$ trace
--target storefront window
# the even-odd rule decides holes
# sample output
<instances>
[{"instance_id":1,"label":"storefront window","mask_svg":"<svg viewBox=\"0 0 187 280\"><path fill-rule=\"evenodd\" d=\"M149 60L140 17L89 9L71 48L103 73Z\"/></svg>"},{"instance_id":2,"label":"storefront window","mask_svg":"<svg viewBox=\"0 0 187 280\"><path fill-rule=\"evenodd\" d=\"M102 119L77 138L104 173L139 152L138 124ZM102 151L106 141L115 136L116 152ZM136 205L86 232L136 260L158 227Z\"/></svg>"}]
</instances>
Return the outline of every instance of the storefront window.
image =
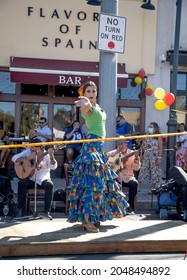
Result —
<instances>
[{"instance_id":1,"label":"storefront window","mask_svg":"<svg viewBox=\"0 0 187 280\"><path fill-rule=\"evenodd\" d=\"M137 134L140 133L140 108L128 108L120 107L119 110L118 114L122 114L125 117L126 121L130 123L133 127L133 134Z\"/></svg>"},{"instance_id":2,"label":"storefront window","mask_svg":"<svg viewBox=\"0 0 187 280\"><path fill-rule=\"evenodd\" d=\"M37 127L38 125L39 118L42 117L42 116L47 118L48 120L48 104L26 103L21 103L21 118L20 135L24 135L28 138L33 129Z\"/></svg>"},{"instance_id":3,"label":"storefront window","mask_svg":"<svg viewBox=\"0 0 187 280\"><path fill-rule=\"evenodd\" d=\"M28 84L21 84L21 93L23 94L34 95L47 96L48 94L48 85L44 85Z\"/></svg>"},{"instance_id":4,"label":"storefront window","mask_svg":"<svg viewBox=\"0 0 187 280\"><path fill-rule=\"evenodd\" d=\"M0 72L0 94L2 93L11 94L15 94L16 90L16 84L11 82L10 79L10 73L8 72Z\"/></svg>"},{"instance_id":5,"label":"storefront window","mask_svg":"<svg viewBox=\"0 0 187 280\"><path fill-rule=\"evenodd\" d=\"M186 123L186 116L185 112L187 107L187 103L186 105L187 101L186 96L177 96L176 99L177 116L177 122L179 123L183 122L181 123Z\"/></svg>"},{"instance_id":6,"label":"storefront window","mask_svg":"<svg viewBox=\"0 0 187 280\"><path fill-rule=\"evenodd\" d=\"M74 105L56 104L54 106L54 112L53 129L54 137L57 139L63 139L64 134L67 127L71 126L72 122L76 119L77 113L76 108Z\"/></svg>"},{"instance_id":7,"label":"storefront window","mask_svg":"<svg viewBox=\"0 0 187 280\"><path fill-rule=\"evenodd\" d=\"M127 88L124 88L118 89L118 93L117 98L119 99L136 100L140 100L141 98L141 84L135 84L132 79L128 79L127 86Z\"/></svg>"},{"instance_id":8,"label":"storefront window","mask_svg":"<svg viewBox=\"0 0 187 280\"><path fill-rule=\"evenodd\" d=\"M178 73L177 76L177 90L176 103L176 107L177 113L176 111L177 118L177 122L180 123L186 123L186 113L185 113L187 109L187 97L186 99L187 93L187 74L185 73Z\"/></svg>"},{"instance_id":9,"label":"storefront window","mask_svg":"<svg viewBox=\"0 0 187 280\"><path fill-rule=\"evenodd\" d=\"M78 87L68 86L63 86L57 85L59 86L55 86L54 89L54 95L57 97L77 97L78 95L78 91L77 93Z\"/></svg>"},{"instance_id":10,"label":"storefront window","mask_svg":"<svg viewBox=\"0 0 187 280\"><path fill-rule=\"evenodd\" d=\"M177 78L177 90L181 91L182 90L187 90L187 77L186 73L178 73Z\"/></svg>"},{"instance_id":11,"label":"storefront window","mask_svg":"<svg viewBox=\"0 0 187 280\"><path fill-rule=\"evenodd\" d=\"M0 102L0 120L3 124L3 129L7 132L14 133L14 128L15 104L14 102Z\"/></svg>"}]
</instances>

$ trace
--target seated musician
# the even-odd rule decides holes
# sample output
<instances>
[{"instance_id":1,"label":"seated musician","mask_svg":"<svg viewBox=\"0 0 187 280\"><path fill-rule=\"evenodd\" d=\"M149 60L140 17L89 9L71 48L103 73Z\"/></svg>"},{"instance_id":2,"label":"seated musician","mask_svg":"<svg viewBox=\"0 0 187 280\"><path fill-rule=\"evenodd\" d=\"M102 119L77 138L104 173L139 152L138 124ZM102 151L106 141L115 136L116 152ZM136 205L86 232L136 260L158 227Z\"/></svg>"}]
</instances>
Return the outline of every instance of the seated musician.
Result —
<instances>
[{"instance_id":1,"label":"seated musician","mask_svg":"<svg viewBox=\"0 0 187 280\"><path fill-rule=\"evenodd\" d=\"M128 140L122 139L121 139L116 142L117 148L117 149L108 152L109 160L111 164L111 166L118 175L118 179L121 184L122 184L122 188L124 187L128 187L129 189L129 199L128 204L129 202L130 206L127 211L133 214L135 209L134 206L134 202L137 192L138 186L138 182L136 178L135 179L134 171L138 171L140 169L141 165L139 156L139 152L137 151L130 150L128 147ZM114 164L114 169L113 167Z\"/></svg>"},{"instance_id":2,"label":"seated musician","mask_svg":"<svg viewBox=\"0 0 187 280\"><path fill-rule=\"evenodd\" d=\"M21 178L18 183L18 207L19 211L17 216L20 217L25 215L25 211L26 191L28 189L34 189L35 185L35 178L37 183L37 188L45 189L45 216L52 220L52 216L50 215L52 198L53 196L53 183L50 174L50 170L55 170L57 167L57 162L55 158L53 149L48 149L48 152L44 151L41 147L37 146L29 147L22 152L13 156L12 160L15 164L15 170L19 178ZM31 143L38 143L42 142L39 138L35 138L31 140ZM33 163L36 161L36 153L37 155L37 164Z\"/></svg>"}]
</instances>

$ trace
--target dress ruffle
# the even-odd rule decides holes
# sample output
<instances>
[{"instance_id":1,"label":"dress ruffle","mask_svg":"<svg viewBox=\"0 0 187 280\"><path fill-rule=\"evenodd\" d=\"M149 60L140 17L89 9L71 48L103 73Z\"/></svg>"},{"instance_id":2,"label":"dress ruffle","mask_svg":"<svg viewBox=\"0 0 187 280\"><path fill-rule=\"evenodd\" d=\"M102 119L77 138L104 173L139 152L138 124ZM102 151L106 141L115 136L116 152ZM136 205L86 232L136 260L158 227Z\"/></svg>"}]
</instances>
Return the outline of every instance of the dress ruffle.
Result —
<instances>
[{"instance_id":1,"label":"dress ruffle","mask_svg":"<svg viewBox=\"0 0 187 280\"><path fill-rule=\"evenodd\" d=\"M117 176L107 163L108 159L106 155L102 150L103 148L103 142L85 142L82 148L81 154L76 159L72 178L70 184L70 191L69 198L70 204L68 222L79 222L83 223L86 222L95 223L100 221L104 221L122 217L126 215L127 202L124 194L120 190L120 186L116 180ZM99 138L94 135L88 135L92 139Z\"/></svg>"}]
</instances>

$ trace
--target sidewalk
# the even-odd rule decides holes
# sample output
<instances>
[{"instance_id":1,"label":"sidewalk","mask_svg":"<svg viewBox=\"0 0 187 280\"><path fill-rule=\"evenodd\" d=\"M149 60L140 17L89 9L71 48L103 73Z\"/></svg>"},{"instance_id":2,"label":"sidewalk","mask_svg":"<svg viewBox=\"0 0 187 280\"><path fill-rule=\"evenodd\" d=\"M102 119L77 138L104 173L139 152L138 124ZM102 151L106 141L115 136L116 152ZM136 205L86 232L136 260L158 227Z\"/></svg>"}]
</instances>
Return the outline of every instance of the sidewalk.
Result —
<instances>
[{"instance_id":1,"label":"sidewalk","mask_svg":"<svg viewBox=\"0 0 187 280\"><path fill-rule=\"evenodd\" d=\"M76 223L72 224L67 222L67 217L60 213L54 213L52 221L44 219L34 219L22 221L12 221L0 222L0 257L31 256L53 256L69 254L93 254L116 253L135 253L146 252L150 253L167 252L181 252L185 253L187 248L187 239L186 235L187 229L187 224L179 220L158 220L156 215L152 210L148 213L144 212L140 214L130 215L120 219L115 219L101 223L98 233L90 233L83 230L80 223Z\"/></svg>"},{"instance_id":2,"label":"sidewalk","mask_svg":"<svg viewBox=\"0 0 187 280\"><path fill-rule=\"evenodd\" d=\"M48 256L68 254L92 254L115 253L132 253L145 252L149 253L168 252L181 252L185 253L187 249L187 224L178 219L175 211L170 214L167 220L160 220L159 216L156 212L157 198L153 195L153 208L151 208L151 195L148 194L149 191L145 185L138 193L138 209L135 215L130 214L123 218L102 222L98 233L90 233L83 230L80 223L68 223L64 212L52 211L53 221L41 217L40 219L32 217L24 220L12 220L8 218L6 221L0 220L0 256L4 257L27 256ZM55 189L61 188L65 188L65 179L53 178ZM13 180L12 186L16 194L17 186L18 180Z\"/></svg>"}]
</instances>

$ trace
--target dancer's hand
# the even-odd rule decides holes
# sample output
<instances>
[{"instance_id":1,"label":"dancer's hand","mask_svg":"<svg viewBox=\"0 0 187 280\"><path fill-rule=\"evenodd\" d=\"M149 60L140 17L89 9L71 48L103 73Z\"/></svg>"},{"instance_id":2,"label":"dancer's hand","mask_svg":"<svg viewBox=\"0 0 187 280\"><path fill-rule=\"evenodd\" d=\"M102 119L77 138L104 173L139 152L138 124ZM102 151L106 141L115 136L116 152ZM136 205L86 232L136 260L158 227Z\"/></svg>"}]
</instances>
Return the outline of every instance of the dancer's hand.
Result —
<instances>
[{"instance_id":1,"label":"dancer's hand","mask_svg":"<svg viewBox=\"0 0 187 280\"><path fill-rule=\"evenodd\" d=\"M78 100L74 102L77 107L84 107L90 105L91 105L90 101L87 97L81 96L78 97L79 100Z\"/></svg>"},{"instance_id":2,"label":"dancer's hand","mask_svg":"<svg viewBox=\"0 0 187 280\"><path fill-rule=\"evenodd\" d=\"M81 96L78 97L79 100L78 100L74 102L77 107L79 107L84 114L88 114L92 113L92 105L90 101L87 97Z\"/></svg>"}]
</instances>

